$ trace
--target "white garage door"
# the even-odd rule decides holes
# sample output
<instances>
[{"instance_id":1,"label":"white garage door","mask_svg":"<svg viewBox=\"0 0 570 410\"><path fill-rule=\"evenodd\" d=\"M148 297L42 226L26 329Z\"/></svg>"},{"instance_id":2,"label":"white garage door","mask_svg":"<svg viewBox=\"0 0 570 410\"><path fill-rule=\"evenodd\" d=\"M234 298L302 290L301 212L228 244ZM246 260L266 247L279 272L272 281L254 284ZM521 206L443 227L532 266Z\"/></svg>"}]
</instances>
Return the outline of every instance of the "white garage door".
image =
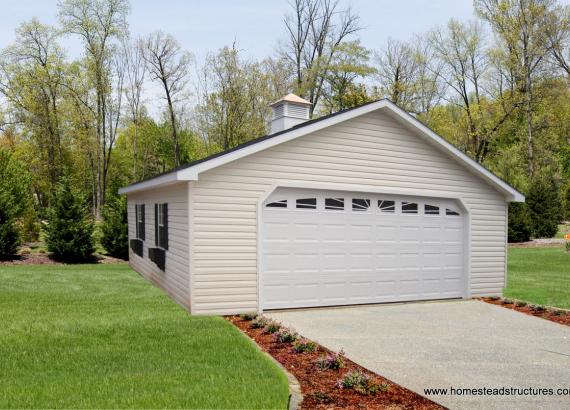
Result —
<instances>
[{"instance_id":1,"label":"white garage door","mask_svg":"<svg viewBox=\"0 0 570 410\"><path fill-rule=\"evenodd\" d=\"M466 284L464 262L464 214L453 200L358 193L279 189L263 203L261 253L262 284L261 288L262 308L268 309L372 303L465 297Z\"/></svg>"}]
</instances>

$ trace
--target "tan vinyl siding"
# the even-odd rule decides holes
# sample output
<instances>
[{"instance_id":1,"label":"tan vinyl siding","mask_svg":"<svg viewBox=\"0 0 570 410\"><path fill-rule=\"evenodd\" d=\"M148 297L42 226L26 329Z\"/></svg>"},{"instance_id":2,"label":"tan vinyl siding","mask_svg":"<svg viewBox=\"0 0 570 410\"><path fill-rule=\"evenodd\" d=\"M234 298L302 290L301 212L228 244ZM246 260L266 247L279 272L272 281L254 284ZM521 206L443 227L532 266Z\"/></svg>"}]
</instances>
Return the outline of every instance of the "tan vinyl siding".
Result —
<instances>
[{"instance_id":1,"label":"tan vinyl siding","mask_svg":"<svg viewBox=\"0 0 570 410\"><path fill-rule=\"evenodd\" d=\"M505 272L505 241L506 201L500 193L456 161L426 142L395 120L383 113L374 112L276 146L200 174L199 181L191 182L192 236L192 313L224 314L257 309L257 204L267 191L279 181L285 181L289 184L308 184L345 185L361 191L402 189L444 197L460 197L471 215L470 295L475 296L502 293Z\"/></svg>"},{"instance_id":2,"label":"tan vinyl siding","mask_svg":"<svg viewBox=\"0 0 570 410\"><path fill-rule=\"evenodd\" d=\"M187 309L190 309L189 230L188 183L184 182L162 188L133 193L128 195L129 240L136 237L135 211L135 204L145 204L145 225L144 258L140 257L129 250L129 256L130 266L136 271L164 290L176 301ZM155 247L155 222L154 203L168 203L168 249L166 253L165 271L163 273L148 257L148 248Z\"/></svg>"}]
</instances>

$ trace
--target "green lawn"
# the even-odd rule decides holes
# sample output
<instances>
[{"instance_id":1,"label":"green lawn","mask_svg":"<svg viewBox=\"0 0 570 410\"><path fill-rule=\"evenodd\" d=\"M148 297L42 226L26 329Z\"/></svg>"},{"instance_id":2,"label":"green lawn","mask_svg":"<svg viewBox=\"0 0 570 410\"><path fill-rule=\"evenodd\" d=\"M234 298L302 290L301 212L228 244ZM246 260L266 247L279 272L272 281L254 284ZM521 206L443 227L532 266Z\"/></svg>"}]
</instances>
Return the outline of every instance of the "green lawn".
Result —
<instances>
[{"instance_id":1,"label":"green lawn","mask_svg":"<svg viewBox=\"0 0 570 410\"><path fill-rule=\"evenodd\" d=\"M124 264L111 265L39 266L0 266L0 408L278 408L287 407L288 390L286 376L244 336L229 323L218 317L192 317Z\"/></svg>"},{"instance_id":2,"label":"green lawn","mask_svg":"<svg viewBox=\"0 0 570 410\"><path fill-rule=\"evenodd\" d=\"M507 287L504 292L504 296L523 300L538 304L570 309L570 253L566 252L563 247L538 247L536 248L510 248L508 255L508 272Z\"/></svg>"}]
</instances>

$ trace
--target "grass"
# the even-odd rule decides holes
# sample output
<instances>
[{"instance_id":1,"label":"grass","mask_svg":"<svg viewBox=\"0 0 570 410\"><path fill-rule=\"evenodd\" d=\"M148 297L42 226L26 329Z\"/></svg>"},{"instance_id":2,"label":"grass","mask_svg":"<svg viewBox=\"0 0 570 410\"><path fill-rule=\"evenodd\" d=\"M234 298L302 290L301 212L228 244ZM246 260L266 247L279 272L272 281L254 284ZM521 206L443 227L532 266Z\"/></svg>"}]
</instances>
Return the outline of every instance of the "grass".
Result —
<instances>
[{"instance_id":1,"label":"grass","mask_svg":"<svg viewBox=\"0 0 570 410\"><path fill-rule=\"evenodd\" d=\"M288 398L287 380L283 372L234 327L221 318L190 316L160 291L138 276L125 264L112 265L36 266L0 266L0 408L286 408Z\"/></svg>"},{"instance_id":2,"label":"grass","mask_svg":"<svg viewBox=\"0 0 570 410\"><path fill-rule=\"evenodd\" d=\"M519 299L538 304L570 309L570 253L566 252L563 247L534 247L532 248L510 248L508 255L508 274L507 287L503 293L506 297Z\"/></svg>"}]
</instances>

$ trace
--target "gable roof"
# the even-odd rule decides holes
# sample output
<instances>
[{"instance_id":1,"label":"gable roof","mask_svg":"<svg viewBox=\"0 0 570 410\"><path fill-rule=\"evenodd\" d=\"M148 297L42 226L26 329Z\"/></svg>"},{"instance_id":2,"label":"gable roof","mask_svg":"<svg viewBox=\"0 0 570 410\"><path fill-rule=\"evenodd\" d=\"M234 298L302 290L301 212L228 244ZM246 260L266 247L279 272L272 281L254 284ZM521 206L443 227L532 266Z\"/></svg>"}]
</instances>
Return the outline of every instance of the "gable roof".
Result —
<instances>
[{"instance_id":1,"label":"gable roof","mask_svg":"<svg viewBox=\"0 0 570 410\"><path fill-rule=\"evenodd\" d=\"M414 117L387 99L382 99L316 119L307 121L288 129L261 137L239 145L233 148L190 163L170 171L130 185L119 190L119 194L125 194L170 184L180 181L196 181L201 173L244 157L280 144L377 110L385 111L398 121L416 131L418 135L447 154L493 186L505 195L508 201L523 202L525 198L520 192L487 169L469 157Z\"/></svg>"}]
</instances>

